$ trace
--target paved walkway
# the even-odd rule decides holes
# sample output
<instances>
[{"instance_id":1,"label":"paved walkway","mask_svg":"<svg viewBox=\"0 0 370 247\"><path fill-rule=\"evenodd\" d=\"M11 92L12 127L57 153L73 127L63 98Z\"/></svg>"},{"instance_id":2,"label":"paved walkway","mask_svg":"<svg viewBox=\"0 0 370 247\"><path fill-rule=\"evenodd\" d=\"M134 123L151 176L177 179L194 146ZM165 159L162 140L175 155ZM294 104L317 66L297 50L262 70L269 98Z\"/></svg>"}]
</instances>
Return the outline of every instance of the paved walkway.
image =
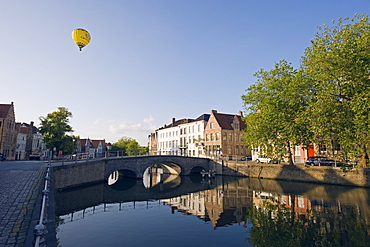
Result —
<instances>
[{"instance_id":1,"label":"paved walkway","mask_svg":"<svg viewBox=\"0 0 370 247\"><path fill-rule=\"evenodd\" d=\"M25 246L26 239L37 199L40 193L40 189L43 184L43 174L45 165L44 162L34 161L6 161L4 162L0 162L0 246Z\"/></svg>"}]
</instances>

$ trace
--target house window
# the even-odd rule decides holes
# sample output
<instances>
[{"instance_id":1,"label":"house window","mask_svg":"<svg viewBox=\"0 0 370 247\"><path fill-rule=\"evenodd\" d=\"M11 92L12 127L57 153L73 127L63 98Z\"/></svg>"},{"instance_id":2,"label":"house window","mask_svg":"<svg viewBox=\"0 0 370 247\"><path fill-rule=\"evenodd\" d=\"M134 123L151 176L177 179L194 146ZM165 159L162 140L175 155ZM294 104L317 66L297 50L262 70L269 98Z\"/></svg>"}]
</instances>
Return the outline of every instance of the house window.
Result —
<instances>
[{"instance_id":1,"label":"house window","mask_svg":"<svg viewBox=\"0 0 370 247\"><path fill-rule=\"evenodd\" d=\"M304 197L300 196L298 196L298 207L300 208L304 208Z\"/></svg>"},{"instance_id":2,"label":"house window","mask_svg":"<svg viewBox=\"0 0 370 247\"><path fill-rule=\"evenodd\" d=\"M322 144L319 145L319 153L322 154L327 154L327 150L326 145L322 143Z\"/></svg>"},{"instance_id":3,"label":"house window","mask_svg":"<svg viewBox=\"0 0 370 247\"><path fill-rule=\"evenodd\" d=\"M295 156L300 156L300 146L295 146Z\"/></svg>"},{"instance_id":4,"label":"house window","mask_svg":"<svg viewBox=\"0 0 370 247\"><path fill-rule=\"evenodd\" d=\"M223 140L226 141L227 141L227 134L225 132L223 135Z\"/></svg>"},{"instance_id":5,"label":"house window","mask_svg":"<svg viewBox=\"0 0 370 247\"><path fill-rule=\"evenodd\" d=\"M229 141L232 141L232 135L233 134L229 133Z\"/></svg>"},{"instance_id":6,"label":"house window","mask_svg":"<svg viewBox=\"0 0 370 247\"><path fill-rule=\"evenodd\" d=\"M339 154L340 152L340 144L336 143L338 142L333 142L333 153L335 154Z\"/></svg>"},{"instance_id":7,"label":"house window","mask_svg":"<svg viewBox=\"0 0 370 247\"><path fill-rule=\"evenodd\" d=\"M213 129L214 127L214 123L211 122L210 125L210 129Z\"/></svg>"},{"instance_id":8,"label":"house window","mask_svg":"<svg viewBox=\"0 0 370 247\"><path fill-rule=\"evenodd\" d=\"M216 140L217 142L220 138L220 133L216 133Z\"/></svg>"},{"instance_id":9,"label":"house window","mask_svg":"<svg viewBox=\"0 0 370 247\"><path fill-rule=\"evenodd\" d=\"M286 205L286 196L282 196L281 199L281 203L282 205Z\"/></svg>"}]
</instances>

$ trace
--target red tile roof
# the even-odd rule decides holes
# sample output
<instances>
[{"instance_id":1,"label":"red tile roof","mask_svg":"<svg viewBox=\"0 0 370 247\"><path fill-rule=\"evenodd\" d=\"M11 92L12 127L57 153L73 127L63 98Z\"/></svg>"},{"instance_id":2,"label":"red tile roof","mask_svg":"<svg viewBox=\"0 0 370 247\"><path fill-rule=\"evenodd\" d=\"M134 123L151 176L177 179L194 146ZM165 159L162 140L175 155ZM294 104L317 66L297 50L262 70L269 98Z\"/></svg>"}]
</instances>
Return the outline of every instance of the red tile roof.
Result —
<instances>
[{"instance_id":1,"label":"red tile roof","mask_svg":"<svg viewBox=\"0 0 370 247\"><path fill-rule=\"evenodd\" d=\"M105 144L105 140L104 139L102 140L91 140L92 144L93 144L94 148L98 148L100 141L102 146L104 149Z\"/></svg>"},{"instance_id":2,"label":"red tile roof","mask_svg":"<svg viewBox=\"0 0 370 247\"><path fill-rule=\"evenodd\" d=\"M19 132L19 133L28 134L29 130L29 127L21 126Z\"/></svg>"},{"instance_id":3,"label":"red tile roof","mask_svg":"<svg viewBox=\"0 0 370 247\"><path fill-rule=\"evenodd\" d=\"M9 113L10 110L12 106L11 104L0 104L0 118L6 118Z\"/></svg>"},{"instance_id":4,"label":"red tile roof","mask_svg":"<svg viewBox=\"0 0 370 247\"><path fill-rule=\"evenodd\" d=\"M242 116L237 115L227 114L217 113L213 113L217 121L222 129L233 130L232 124L234 120L234 117L237 117L239 121L239 130L242 130L246 128L246 126L244 122L241 117Z\"/></svg>"}]
</instances>

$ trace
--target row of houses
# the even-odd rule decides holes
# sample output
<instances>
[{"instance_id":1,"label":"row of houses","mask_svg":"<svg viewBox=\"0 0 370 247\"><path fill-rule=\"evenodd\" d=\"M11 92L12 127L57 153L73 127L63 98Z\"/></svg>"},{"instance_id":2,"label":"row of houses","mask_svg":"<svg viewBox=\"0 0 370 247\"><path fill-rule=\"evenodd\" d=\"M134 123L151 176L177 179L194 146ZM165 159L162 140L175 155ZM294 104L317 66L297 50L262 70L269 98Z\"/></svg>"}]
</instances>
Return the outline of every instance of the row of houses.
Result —
<instances>
[{"instance_id":1,"label":"row of houses","mask_svg":"<svg viewBox=\"0 0 370 247\"><path fill-rule=\"evenodd\" d=\"M43 135L39 133L38 128L34 126L34 122L26 123L20 123L15 121L15 113L14 104L12 101L11 104L0 104L0 155L1 159L12 160L20 160L45 159L49 150L47 149L43 140ZM91 158L103 157L111 144L107 144L104 139L96 140L77 138L75 154L84 154L85 157L93 157Z\"/></svg>"},{"instance_id":2,"label":"row of houses","mask_svg":"<svg viewBox=\"0 0 370 247\"><path fill-rule=\"evenodd\" d=\"M173 117L171 123L160 128L149 135L149 155L176 155L196 157L226 157L239 159L251 155L250 151L245 144L242 138L243 134L243 130L246 126L242 119L242 112L235 114L218 113L217 110L213 110L208 114L203 114L194 119L181 119L177 120Z\"/></svg>"},{"instance_id":3,"label":"row of houses","mask_svg":"<svg viewBox=\"0 0 370 247\"><path fill-rule=\"evenodd\" d=\"M247 127L242 119L243 115L241 111L236 114L230 114L220 113L215 110L211 110L210 114L203 114L194 119L178 119L172 118L171 123L165 125L149 135L149 155L176 155L196 157L211 157L218 158L222 157L230 159L243 159L249 156L253 160L265 155L262 147L248 147L243 140L243 130ZM313 144L307 148L299 145L292 148L293 161L297 163L302 163L309 157L316 155L328 155L325 145L317 145Z\"/></svg>"}]
</instances>

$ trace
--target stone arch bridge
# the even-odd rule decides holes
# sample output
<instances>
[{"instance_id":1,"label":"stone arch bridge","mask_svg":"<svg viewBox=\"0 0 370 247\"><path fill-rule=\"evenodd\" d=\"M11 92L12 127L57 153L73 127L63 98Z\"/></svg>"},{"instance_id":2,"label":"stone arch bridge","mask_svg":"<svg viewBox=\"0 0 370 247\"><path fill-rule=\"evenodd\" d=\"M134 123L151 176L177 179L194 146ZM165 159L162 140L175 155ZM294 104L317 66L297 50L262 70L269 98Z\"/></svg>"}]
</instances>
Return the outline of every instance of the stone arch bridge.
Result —
<instances>
[{"instance_id":1,"label":"stone arch bridge","mask_svg":"<svg viewBox=\"0 0 370 247\"><path fill-rule=\"evenodd\" d=\"M53 173L54 185L56 189L60 189L78 186L107 180L110 175L114 172L117 171L126 176L136 178L142 178L145 171L150 167L154 165L161 166L165 173L179 175L189 175L192 173L199 173L203 170L207 171L211 170L216 174L222 174L222 165L208 158L202 158L178 156L144 156L115 158L65 163L62 166L60 163L52 165Z\"/></svg>"}]
</instances>

